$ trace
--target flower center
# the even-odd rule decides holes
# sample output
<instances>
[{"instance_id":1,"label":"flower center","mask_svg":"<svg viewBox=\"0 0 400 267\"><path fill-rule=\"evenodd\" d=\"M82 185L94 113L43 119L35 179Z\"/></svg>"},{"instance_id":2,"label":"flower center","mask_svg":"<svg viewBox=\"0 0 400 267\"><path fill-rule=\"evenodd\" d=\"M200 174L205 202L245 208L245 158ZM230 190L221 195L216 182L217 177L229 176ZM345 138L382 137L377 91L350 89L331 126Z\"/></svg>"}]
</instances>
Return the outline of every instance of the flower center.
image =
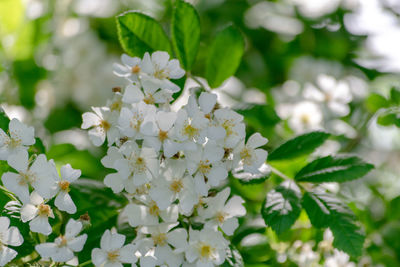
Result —
<instances>
[{"instance_id":1,"label":"flower center","mask_svg":"<svg viewBox=\"0 0 400 267\"><path fill-rule=\"evenodd\" d=\"M247 165L251 165L252 163L252 154L251 150L250 150L246 147L240 151L240 156L243 161L243 163Z\"/></svg>"},{"instance_id":2,"label":"flower center","mask_svg":"<svg viewBox=\"0 0 400 267\"><path fill-rule=\"evenodd\" d=\"M61 190L64 191L68 192L69 191L69 187L70 183L67 181L60 181L58 184Z\"/></svg>"},{"instance_id":3,"label":"flower center","mask_svg":"<svg viewBox=\"0 0 400 267\"><path fill-rule=\"evenodd\" d=\"M131 70L132 74L138 74L140 71L141 70L139 66L137 65L136 65L132 67Z\"/></svg>"},{"instance_id":4,"label":"flower center","mask_svg":"<svg viewBox=\"0 0 400 267\"><path fill-rule=\"evenodd\" d=\"M138 173L142 173L146 171L146 163L144 158L140 157L136 157L133 162L134 172Z\"/></svg>"},{"instance_id":5,"label":"flower center","mask_svg":"<svg viewBox=\"0 0 400 267\"><path fill-rule=\"evenodd\" d=\"M117 261L118 257L119 259L119 251L112 251L107 253L107 257L110 262L113 262Z\"/></svg>"},{"instance_id":6,"label":"flower center","mask_svg":"<svg viewBox=\"0 0 400 267\"><path fill-rule=\"evenodd\" d=\"M300 117L301 122L306 125L308 125L310 122L310 116L307 114L302 114Z\"/></svg>"},{"instance_id":7,"label":"flower center","mask_svg":"<svg viewBox=\"0 0 400 267\"><path fill-rule=\"evenodd\" d=\"M152 236L153 241L155 246L162 246L166 245L166 234L164 233L159 233L159 234Z\"/></svg>"},{"instance_id":8,"label":"flower center","mask_svg":"<svg viewBox=\"0 0 400 267\"><path fill-rule=\"evenodd\" d=\"M158 136L159 136L159 140L162 141L163 141L168 138L168 133L169 132L160 130Z\"/></svg>"},{"instance_id":9,"label":"flower center","mask_svg":"<svg viewBox=\"0 0 400 267\"><path fill-rule=\"evenodd\" d=\"M234 133L232 127L233 129L234 123L233 125L232 121L228 120L226 120L222 123L222 127L225 129L226 133L226 136L229 136L233 134Z\"/></svg>"},{"instance_id":10,"label":"flower center","mask_svg":"<svg viewBox=\"0 0 400 267\"><path fill-rule=\"evenodd\" d=\"M159 214L159 208L155 202L153 201L152 201L149 206L149 213L154 216L158 216Z\"/></svg>"},{"instance_id":11,"label":"flower center","mask_svg":"<svg viewBox=\"0 0 400 267\"><path fill-rule=\"evenodd\" d=\"M202 258L211 258L214 251L214 247L213 249L210 245L202 243L200 246L199 251L200 254Z\"/></svg>"},{"instance_id":12,"label":"flower center","mask_svg":"<svg viewBox=\"0 0 400 267\"><path fill-rule=\"evenodd\" d=\"M225 219L228 214L224 212L221 211L217 213L216 216L216 220L220 223L222 224L225 220Z\"/></svg>"},{"instance_id":13,"label":"flower center","mask_svg":"<svg viewBox=\"0 0 400 267\"><path fill-rule=\"evenodd\" d=\"M120 111L122 107L122 101L118 100L118 101L113 102L110 106L111 111Z\"/></svg>"},{"instance_id":14,"label":"flower center","mask_svg":"<svg viewBox=\"0 0 400 267\"><path fill-rule=\"evenodd\" d=\"M176 179L175 181L174 179L170 185L170 190L174 192L174 193L178 193L182 190L183 186L183 184L182 180Z\"/></svg>"},{"instance_id":15,"label":"flower center","mask_svg":"<svg viewBox=\"0 0 400 267\"><path fill-rule=\"evenodd\" d=\"M143 122L143 119L141 115L139 114L134 114L131 119L130 122L130 127L135 130L138 131L140 130L141 123Z\"/></svg>"},{"instance_id":16,"label":"flower center","mask_svg":"<svg viewBox=\"0 0 400 267\"><path fill-rule=\"evenodd\" d=\"M20 180L19 178L18 184L22 186L22 185L26 185L34 181L35 178L33 174L32 175L29 171L25 173L20 172L19 174Z\"/></svg>"},{"instance_id":17,"label":"flower center","mask_svg":"<svg viewBox=\"0 0 400 267\"><path fill-rule=\"evenodd\" d=\"M66 240L65 236L61 235L59 237L61 240L60 244L57 246L62 247L67 245L67 238Z\"/></svg>"},{"instance_id":18,"label":"flower center","mask_svg":"<svg viewBox=\"0 0 400 267\"><path fill-rule=\"evenodd\" d=\"M208 160L204 160L206 161L200 161L198 168L201 173L206 174L210 171L211 167L211 166Z\"/></svg>"},{"instance_id":19,"label":"flower center","mask_svg":"<svg viewBox=\"0 0 400 267\"><path fill-rule=\"evenodd\" d=\"M192 138L198 135L199 130L191 125L189 124L187 124L183 129L183 134L189 137L190 138Z\"/></svg>"},{"instance_id":20,"label":"flower center","mask_svg":"<svg viewBox=\"0 0 400 267\"><path fill-rule=\"evenodd\" d=\"M38 214L39 216L48 217L51 215L51 209L49 205L45 204L44 205L43 203L38 206Z\"/></svg>"},{"instance_id":21,"label":"flower center","mask_svg":"<svg viewBox=\"0 0 400 267\"><path fill-rule=\"evenodd\" d=\"M144 96L143 102L145 102L147 104L153 104L155 103L155 99L152 94L147 95L145 98Z\"/></svg>"},{"instance_id":22,"label":"flower center","mask_svg":"<svg viewBox=\"0 0 400 267\"><path fill-rule=\"evenodd\" d=\"M169 76L165 69L159 69L157 67L154 73L154 77L160 79L169 79Z\"/></svg>"},{"instance_id":23,"label":"flower center","mask_svg":"<svg viewBox=\"0 0 400 267\"><path fill-rule=\"evenodd\" d=\"M5 143L11 148L16 148L20 146L21 146L22 142L22 140L20 138L16 137L14 138L7 138L6 142Z\"/></svg>"},{"instance_id":24,"label":"flower center","mask_svg":"<svg viewBox=\"0 0 400 267\"><path fill-rule=\"evenodd\" d=\"M106 133L111 127L111 126L109 122L105 120L101 120L99 125Z\"/></svg>"}]
</instances>

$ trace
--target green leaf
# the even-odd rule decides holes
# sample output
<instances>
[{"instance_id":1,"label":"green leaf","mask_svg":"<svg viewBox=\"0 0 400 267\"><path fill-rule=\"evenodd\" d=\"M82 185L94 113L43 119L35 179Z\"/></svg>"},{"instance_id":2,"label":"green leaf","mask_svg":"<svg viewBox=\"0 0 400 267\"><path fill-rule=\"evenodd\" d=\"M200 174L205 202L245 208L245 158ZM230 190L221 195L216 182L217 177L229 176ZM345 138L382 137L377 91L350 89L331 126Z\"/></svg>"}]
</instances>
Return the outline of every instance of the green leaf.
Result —
<instances>
[{"instance_id":1,"label":"green leaf","mask_svg":"<svg viewBox=\"0 0 400 267\"><path fill-rule=\"evenodd\" d=\"M266 164L263 164L260 168L259 170L260 172L256 174L245 172L241 170L242 171L233 171L232 173L233 177L237 179L241 184L246 185L258 184L262 183L268 179L270 177L271 173L270 167Z\"/></svg>"},{"instance_id":2,"label":"green leaf","mask_svg":"<svg viewBox=\"0 0 400 267\"><path fill-rule=\"evenodd\" d=\"M301 203L300 196L301 198L300 190L297 186L293 181L285 181L280 185L273 190L267 193L267 195L262 207L261 213L264 219L265 223L269 226L278 234L280 234L287 230L292 226L299 216L301 211Z\"/></svg>"},{"instance_id":3,"label":"green leaf","mask_svg":"<svg viewBox=\"0 0 400 267\"><path fill-rule=\"evenodd\" d=\"M190 4L181 0L178 0L175 7L172 18L171 32L172 36L172 43L178 58L186 70L190 70L195 60L200 42L200 19L198 14L194 7Z\"/></svg>"},{"instance_id":4,"label":"green leaf","mask_svg":"<svg viewBox=\"0 0 400 267\"><path fill-rule=\"evenodd\" d=\"M69 103L63 107L58 107L52 110L46 120L44 124L47 129L52 133L59 131L66 130L75 127L79 128L82 121L81 112L71 103ZM68 116L64 115L68 113ZM64 123L60 123L61 120Z\"/></svg>"},{"instance_id":5,"label":"green leaf","mask_svg":"<svg viewBox=\"0 0 400 267\"><path fill-rule=\"evenodd\" d=\"M131 56L143 57L145 52L162 51L167 51L171 56L171 46L169 40L162 27L156 20L149 16L137 11L128 11L116 17L118 34L121 45L126 52Z\"/></svg>"},{"instance_id":6,"label":"green leaf","mask_svg":"<svg viewBox=\"0 0 400 267\"><path fill-rule=\"evenodd\" d=\"M396 87L393 87L390 92L390 100L393 105L400 105L400 89Z\"/></svg>"},{"instance_id":7,"label":"green leaf","mask_svg":"<svg viewBox=\"0 0 400 267\"><path fill-rule=\"evenodd\" d=\"M399 112L388 111L387 112L383 114L377 118L377 123L383 126L386 126L395 125L398 127L400 127L400 117L398 113Z\"/></svg>"},{"instance_id":8,"label":"green leaf","mask_svg":"<svg viewBox=\"0 0 400 267\"><path fill-rule=\"evenodd\" d=\"M376 93L371 93L368 97L365 104L366 104L367 109L371 112L374 113L379 110L379 109L388 107L389 105L389 103L387 99L381 95Z\"/></svg>"},{"instance_id":9,"label":"green leaf","mask_svg":"<svg viewBox=\"0 0 400 267\"><path fill-rule=\"evenodd\" d=\"M242 34L233 26L229 26L218 34L211 45L207 60L206 67L206 78L208 81L209 85L213 88L220 86L226 79L235 74L236 71L241 61L242 56L244 52L244 40Z\"/></svg>"},{"instance_id":10,"label":"green leaf","mask_svg":"<svg viewBox=\"0 0 400 267\"><path fill-rule=\"evenodd\" d=\"M315 131L298 136L288 141L281 145L270 153L268 157L268 161L288 159L294 158L312 153L316 148L323 144L326 139L331 135L327 133L320 131Z\"/></svg>"},{"instance_id":11,"label":"green leaf","mask_svg":"<svg viewBox=\"0 0 400 267\"><path fill-rule=\"evenodd\" d=\"M356 179L361 177L368 173L374 166L370 164L366 163L359 158L354 156L335 156L327 156L325 157L316 159L307 165L298 172L295 177L296 181L301 181L318 183L325 182L344 182Z\"/></svg>"},{"instance_id":12,"label":"green leaf","mask_svg":"<svg viewBox=\"0 0 400 267\"><path fill-rule=\"evenodd\" d=\"M36 137L35 140L35 144L30 147L29 148L28 152L31 154L41 154L46 152L45 146L44 145L41 139Z\"/></svg>"},{"instance_id":13,"label":"green leaf","mask_svg":"<svg viewBox=\"0 0 400 267\"><path fill-rule=\"evenodd\" d=\"M226 253L226 258L225 262L220 266L224 267L244 267L244 262L242 257L240 253L234 246L231 245L227 248Z\"/></svg>"},{"instance_id":14,"label":"green leaf","mask_svg":"<svg viewBox=\"0 0 400 267\"><path fill-rule=\"evenodd\" d=\"M0 128L3 129L4 132L7 132L8 130L10 120L9 118L4 111L3 108L0 107Z\"/></svg>"},{"instance_id":15,"label":"green leaf","mask_svg":"<svg viewBox=\"0 0 400 267\"><path fill-rule=\"evenodd\" d=\"M334 240L333 244L336 248L345 252L355 257L360 256L365 238L359 227L354 222L355 216L348 207L334 196L333 195L317 190L313 192L306 192L303 197L302 203L313 226L320 228L329 227L334 235Z\"/></svg>"}]
</instances>

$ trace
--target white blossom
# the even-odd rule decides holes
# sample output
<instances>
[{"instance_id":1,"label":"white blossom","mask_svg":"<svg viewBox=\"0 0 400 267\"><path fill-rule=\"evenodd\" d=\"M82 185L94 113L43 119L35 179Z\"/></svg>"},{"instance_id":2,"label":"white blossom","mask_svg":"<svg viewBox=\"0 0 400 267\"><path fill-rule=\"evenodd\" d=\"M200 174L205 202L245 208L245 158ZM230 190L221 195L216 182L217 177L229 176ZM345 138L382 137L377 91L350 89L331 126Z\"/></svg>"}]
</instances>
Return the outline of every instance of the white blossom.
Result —
<instances>
[{"instance_id":1,"label":"white blossom","mask_svg":"<svg viewBox=\"0 0 400 267\"><path fill-rule=\"evenodd\" d=\"M9 136L0 128L0 160L7 160L9 156L13 155L17 153L21 150L27 150L29 146L35 144L34 131L34 127L29 127L22 123L17 119L14 118L10 121L9 126Z\"/></svg>"},{"instance_id":2,"label":"white blossom","mask_svg":"<svg viewBox=\"0 0 400 267\"><path fill-rule=\"evenodd\" d=\"M118 125L120 129L122 134L128 137L135 139L142 139L142 135L140 129L141 131L142 124L146 117L154 117L156 113L156 108L152 105L148 105L142 101L138 103L133 104L131 108L123 107L120 114L118 121Z\"/></svg>"},{"instance_id":3,"label":"white blossom","mask_svg":"<svg viewBox=\"0 0 400 267\"><path fill-rule=\"evenodd\" d=\"M70 184L77 180L81 175L81 171L73 169L70 164L66 164L61 167L60 172L61 176L57 175L58 179L57 183L57 187L58 193L55 199L54 203L59 210L65 211L71 214L76 213L76 207L69 193L70 189Z\"/></svg>"},{"instance_id":4,"label":"white blossom","mask_svg":"<svg viewBox=\"0 0 400 267\"><path fill-rule=\"evenodd\" d=\"M230 192L230 188L227 188L222 191L218 193L215 197L205 199L203 204L207 207L198 209L199 215L199 219L204 222L206 227L210 227L216 230L219 225L224 233L228 235L232 235L235 230L239 225L237 217L245 216L246 211L243 205L244 201L243 199L237 196L234 196L227 202Z\"/></svg>"},{"instance_id":5,"label":"white blossom","mask_svg":"<svg viewBox=\"0 0 400 267\"><path fill-rule=\"evenodd\" d=\"M21 246L24 240L22 236L17 228L13 226L9 228L10 222L9 218L5 217L0 217L0 266L4 266L16 257L18 253L13 249L12 249L7 246Z\"/></svg>"},{"instance_id":6,"label":"white blossom","mask_svg":"<svg viewBox=\"0 0 400 267\"><path fill-rule=\"evenodd\" d=\"M309 101L303 101L294 105L288 120L288 123L291 129L293 129L296 134L302 133L313 130L321 129L322 127L323 116L320 107L316 103Z\"/></svg>"},{"instance_id":7,"label":"white blossom","mask_svg":"<svg viewBox=\"0 0 400 267\"><path fill-rule=\"evenodd\" d=\"M66 262L74 258L74 252L79 252L82 250L85 243L87 239L87 234L76 236L82 231L82 223L73 219L70 219L67 224L65 230L65 234L58 237L52 242L44 243L36 245L35 248L42 258L50 258L56 262Z\"/></svg>"},{"instance_id":8,"label":"white blossom","mask_svg":"<svg viewBox=\"0 0 400 267\"><path fill-rule=\"evenodd\" d=\"M245 172L249 172L255 174L259 173L259 169L266 160L268 152L258 147L265 145L269 141L258 133L251 135L245 144L243 140L234 150L235 157L239 160L242 165Z\"/></svg>"},{"instance_id":9,"label":"white blossom","mask_svg":"<svg viewBox=\"0 0 400 267\"><path fill-rule=\"evenodd\" d=\"M31 193L30 202L23 205L20 212L21 214L21 218L22 222L30 221L29 225L32 232L36 232L41 233L45 235L49 235L52 231L52 228L48 221L48 218L54 218L53 212L50 206L44 202L43 198L35 191Z\"/></svg>"},{"instance_id":10,"label":"white blossom","mask_svg":"<svg viewBox=\"0 0 400 267\"><path fill-rule=\"evenodd\" d=\"M112 111L107 107L97 108L99 107L92 107L93 112L87 112L82 115L83 122L81 128L85 129L89 129L88 134L89 134L89 138L95 146L99 146L103 144L107 136L108 145L111 146L120 136L119 130L116 126L117 121L118 117L118 113Z\"/></svg>"},{"instance_id":11,"label":"white blossom","mask_svg":"<svg viewBox=\"0 0 400 267\"><path fill-rule=\"evenodd\" d=\"M56 192L56 183L53 176L52 165L47 160L45 154L40 154L30 167L29 165L28 152L24 150L21 150L10 156L8 161L10 166L15 169L19 173L7 172L2 175L2 182L6 188L17 195L23 203L29 202L29 184L42 196L46 198L52 198Z\"/></svg>"},{"instance_id":12,"label":"white blossom","mask_svg":"<svg viewBox=\"0 0 400 267\"><path fill-rule=\"evenodd\" d=\"M217 266L221 265L225 260L226 254L226 250L229 244L227 240L225 240L221 232L215 231L209 228L205 228L200 231L191 229L190 228L189 235L189 247L186 249L185 254L187 261L196 267Z\"/></svg>"},{"instance_id":13,"label":"white blossom","mask_svg":"<svg viewBox=\"0 0 400 267\"><path fill-rule=\"evenodd\" d=\"M169 60L169 55L167 52L155 51L150 57L149 53L145 53L142 61L140 66L143 73L142 78L142 82L152 83L156 87L169 91L172 93L178 92L180 89L177 85L170 81L170 79L177 79L181 78L185 74L184 70L180 68L179 61L175 59Z\"/></svg>"},{"instance_id":14,"label":"white blossom","mask_svg":"<svg viewBox=\"0 0 400 267\"><path fill-rule=\"evenodd\" d=\"M123 235L117 233L113 233L109 230L106 230L102 236L100 243L100 248L94 248L91 253L92 261L95 266L114 267L122 267L124 263L129 263L133 265L131 266L136 266L137 257L135 255L135 247L131 244L124 245L126 237Z\"/></svg>"},{"instance_id":15,"label":"white blossom","mask_svg":"<svg viewBox=\"0 0 400 267\"><path fill-rule=\"evenodd\" d=\"M123 77L132 82L135 82L139 80L139 75L141 71L140 65L141 63L141 59L137 57L131 57L125 54L124 53L121 57L121 62L122 60L123 65L117 63L113 64L114 74L120 77Z\"/></svg>"}]
</instances>

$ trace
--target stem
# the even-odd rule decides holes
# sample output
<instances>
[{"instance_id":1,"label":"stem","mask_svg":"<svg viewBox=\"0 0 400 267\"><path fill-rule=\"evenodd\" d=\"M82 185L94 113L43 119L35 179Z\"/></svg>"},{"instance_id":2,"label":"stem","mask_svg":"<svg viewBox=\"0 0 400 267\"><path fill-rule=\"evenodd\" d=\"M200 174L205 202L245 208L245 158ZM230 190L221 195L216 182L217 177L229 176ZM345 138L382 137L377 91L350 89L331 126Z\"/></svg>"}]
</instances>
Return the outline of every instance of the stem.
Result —
<instances>
[{"instance_id":1,"label":"stem","mask_svg":"<svg viewBox=\"0 0 400 267\"><path fill-rule=\"evenodd\" d=\"M286 180L292 180L291 178L281 172L275 168L271 166L270 167L272 172L276 175Z\"/></svg>"},{"instance_id":2,"label":"stem","mask_svg":"<svg viewBox=\"0 0 400 267\"><path fill-rule=\"evenodd\" d=\"M88 264L92 263L92 260L89 260L85 262L78 265L79 267L88 265Z\"/></svg>"}]
</instances>

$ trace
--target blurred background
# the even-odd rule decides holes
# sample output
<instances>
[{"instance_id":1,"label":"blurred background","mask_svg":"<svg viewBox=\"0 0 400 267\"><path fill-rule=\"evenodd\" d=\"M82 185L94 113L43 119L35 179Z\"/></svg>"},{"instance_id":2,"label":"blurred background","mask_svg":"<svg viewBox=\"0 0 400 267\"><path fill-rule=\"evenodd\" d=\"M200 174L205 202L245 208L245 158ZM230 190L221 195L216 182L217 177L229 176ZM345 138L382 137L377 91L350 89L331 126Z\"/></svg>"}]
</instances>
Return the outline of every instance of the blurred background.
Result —
<instances>
[{"instance_id":1,"label":"blurred background","mask_svg":"<svg viewBox=\"0 0 400 267\"><path fill-rule=\"evenodd\" d=\"M330 190L338 192L351 206L361 221L367 234L364 255L359 259L352 259L332 248L332 237L329 231L322 232L311 228L306 219L300 219L291 231L278 238L271 232L250 235L240 241L240 250L248 266L368 266L400 266L400 163L400 130L395 124L379 120L379 114L391 105L389 100L392 88L400 85L400 0L282 0L268 1L246 0L193 0L201 19L201 46L193 71L196 76L204 77L204 65L209 45L218 31L231 22L240 29L246 40L245 54L237 73L216 90L222 103L233 107L246 116L249 131L259 131L270 140L269 146L274 147L293 135L316 129L325 129L335 134L336 138L327 142L317 153L323 155L339 152L354 152L377 166L376 170L363 179L343 184L340 189L336 184L327 184ZM48 150L48 158L54 158L59 164L70 162L73 167L82 169L84 176L102 181L105 172L99 161L105 148L95 149L90 145L85 132L80 130L81 114L94 106L103 106L112 95L111 87L127 85L113 74L112 67L123 52L117 38L115 15L133 9L142 11L164 24L167 34L174 0L0 0L0 102L6 113L36 127L38 136L42 138ZM264 198L266 189L273 187L273 178L270 185L248 186L232 185L250 202ZM260 224L255 215L254 225ZM194 85L188 80L186 86Z\"/></svg>"}]
</instances>

